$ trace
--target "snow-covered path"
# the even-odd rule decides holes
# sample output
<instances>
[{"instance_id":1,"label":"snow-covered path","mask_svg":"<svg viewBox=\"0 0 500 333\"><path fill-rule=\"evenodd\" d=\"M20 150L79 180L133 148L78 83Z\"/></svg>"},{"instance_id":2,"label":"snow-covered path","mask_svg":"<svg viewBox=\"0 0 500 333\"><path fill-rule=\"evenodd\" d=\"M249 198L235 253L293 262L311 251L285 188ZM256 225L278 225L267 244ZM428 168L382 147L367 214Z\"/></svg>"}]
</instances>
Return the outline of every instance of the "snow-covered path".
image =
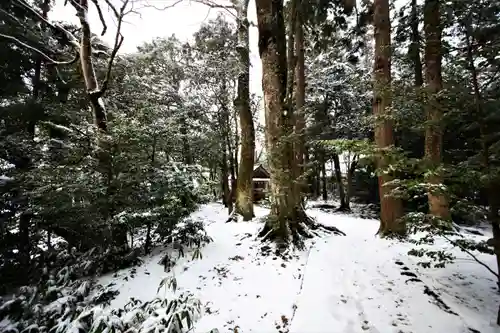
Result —
<instances>
[{"instance_id":1,"label":"snow-covered path","mask_svg":"<svg viewBox=\"0 0 500 333\"><path fill-rule=\"evenodd\" d=\"M452 310L445 310L432 303L432 299L424 293L424 283L411 281L413 274L396 256L393 243L375 237L378 225L369 220L346 217L342 217L341 222L334 224L347 233L347 237L329 237L320 241L312 248L308 261L303 287L298 298L298 307L289 332L297 333L304 332L335 332L350 333L363 332L384 333L395 332L399 333L422 332L470 332L469 327L460 316L452 314ZM316 212L316 217L324 223L329 216Z\"/></svg>"},{"instance_id":2,"label":"snow-covered path","mask_svg":"<svg viewBox=\"0 0 500 333\"><path fill-rule=\"evenodd\" d=\"M207 231L215 241L202 249L203 259L192 261L188 258L180 259L174 270L179 292L190 290L206 307L206 312L195 326L194 333L206 333L217 327L220 332L289 333L355 333L359 332L386 333L458 333L475 332L488 333L499 332L494 322L499 299L494 290L495 284L484 269L475 263L463 259L443 269L423 269L416 266L416 259L406 255L411 245L375 238L378 221L328 213L315 209L307 211L321 223L334 225L346 232L347 236L328 236L316 239L307 251L296 253L286 261L273 255L263 257L260 251L261 245L255 237L262 224L255 222L225 223L227 212L219 203L202 206L191 218L206 221ZM163 254L159 253L145 259L144 264L139 267L103 277L99 281L104 285L111 283L121 292L110 306L122 307L130 297L148 300L155 296L160 281L168 275L158 263ZM267 210L257 207L257 217L266 214ZM485 255L484 261L493 262L493 258ZM162 290L168 298L171 292L166 292Z\"/></svg>"}]
</instances>

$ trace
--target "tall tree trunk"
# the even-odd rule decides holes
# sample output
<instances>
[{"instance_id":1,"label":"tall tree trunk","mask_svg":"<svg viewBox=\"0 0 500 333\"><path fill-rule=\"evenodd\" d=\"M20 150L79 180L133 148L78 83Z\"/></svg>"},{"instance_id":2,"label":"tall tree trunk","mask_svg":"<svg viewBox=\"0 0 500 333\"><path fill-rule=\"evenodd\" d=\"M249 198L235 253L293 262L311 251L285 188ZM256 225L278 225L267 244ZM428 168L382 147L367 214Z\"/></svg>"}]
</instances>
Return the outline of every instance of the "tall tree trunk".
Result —
<instances>
[{"instance_id":1,"label":"tall tree trunk","mask_svg":"<svg viewBox=\"0 0 500 333\"><path fill-rule=\"evenodd\" d=\"M306 150L304 160L304 166L305 164L304 171L307 167L308 172L306 172L307 189L307 193L309 197L313 197L315 193L315 181L314 174L316 169L315 169L314 165L310 165L310 155L308 150Z\"/></svg>"},{"instance_id":2,"label":"tall tree trunk","mask_svg":"<svg viewBox=\"0 0 500 333\"><path fill-rule=\"evenodd\" d=\"M304 41L304 35L303 0L297 0L297 9L295 33L295 43L296 61L295 74L296 78L295 103L296 108L295 113L295 145L294 149L296 158L296 167L297 173L296 177L298 184L297 188L298 194L302 202L303 193L307 191L306 186L306 181L304 173L305 139L305 109L305 64Z\"/></svg>"},{"instance_id":3,"label":"tall tree trunk","mask_svg":"<svg viewBox=\"0 0 500 333\"><path fill-rule=\"evenodd\" d=\"M324 153L322 154L321 169L322 175L321 179L322 183L322 197L323 201L327 201L328 200L327 183L326 166L326 162L324 157Z\"/></svg>"},{"instance_id":4,"label":"tall tree trunk","mask_svg":"<svg viewBox=\"0 0 500 333\"><path fill-rule=\"evenodd\" d=\"M339 192L340 204L339 210L346 210L347 208L345 192L344 186L342 178L339 156L339 155L334 153L333 158L335 173L336 180Z\"/></svg>"},{"instance_id":5,"label":"tall tree trunk","mask_svg":"<svg viewBox=\"0 0 500 333\"><path fill-rule=\"evenodd\" d=\"M353 193L353 180L354 174L357 164L357 158L355 155L352 160L347 171L347 183L346 200L345 198L346 205L346 209L350 211L350 203Z\"/></svg>"},{"instance_id":6,"label":"tall tree trunk","mask_svg":"<svg viewBox=\"0 0 500 333\"><path fill-rule=\"evenodd\" d=\"M229 206L231 201L229 187L229 174L227 158L227 153L225 139L222 144L223 145L222 150L222 154L220 163L221 171L221 184L222 194L223 198L222 199L224 206L228 208L229 213L231 213L230 207Z\"/></svg>"},{"instance_id":7,"label":"tall tree trunk","mask_svg":"<svg viewBox=\"0 0 500 333\"><path fill-rule=\"evenodd\" d=\"M303 247L302 237L313 237L315 229L319 227L340 234L344 234L336 228L317 225L306 214L301 203L300 196L297 196L296 185L294 177L295 155L293 148L293 143L290 139L294 131L294 118L292 104L293 86L293 78L286 77L289 72L294 77L295 66L287 69L287 64L285 30L283 15L283 0L256 0L258 26L259 34L259 51L263 69L262 82L265 103L267 144L271 189L271 210L264 227L259 234L265 240L272 239L277 241L279 245L289 245L290 240L298 247ZM291 0L290 7L292 21L295 15L296 0ZM293 55L288 58L288 64L293 64ZM294 34L290 32L289 41L293 39ZM291 23L290 27L294 29L295 25Z\"/></svg>"},{"instance_id":8,"label":"tall tree trunk","mask_svg":"<svg viewBox=\"0 0 500 333\"><path fill-rule=\"evenodd\" d=\"M421 87L423 84L422 65L420 55L420 43L419 22L417 0L411 0L411 12L410 16L411 24L411 42L409 50L409 56L413 64L415 83L415 87Z\"/></svg>"},{"instance_id":9,"label":"tall tree trunk","mask_svg":"<svg viewBox=\"0 0 500 333\"><path fill-rule=\"evenodd\" d=\"M236 181L237 181L239 170L239 149L240 141L239 124L238 126L239 119L237 113L238 115L238 111L235 107L235 110L233 116L234 124L235 128L234 137L234 143L233 156L235 169L235 173ZM235 192L236 190L237 186L236 188L235 186Z\"/></svg>"},{"instance_id":10,"label":"tall tree trunk","mask_svg":"<svg viewBox=\"0 0 500 333\"><path fill-rule=\"evenodd\" d=\"M216 163L211 162L210 165L210 171L209 178L212 184L216 184L217 182L217 163L215 162ZM214 186L212 191L214 200L217 200L218 198L218 193L217 188L218 187Z\"/></svg>"},{"instance_id":11,"label":"tall tree trunk","mask_svg":"<svg viewBox=\"0 0 500 333\"><path fill-rule=\"evenodd\" d=\"M238 94L235 103L235 105L239 112L241 135L241 158L239 166L236 196L236 212L242 215L244 221L250 220L254 217L253 206L253 182L252 184L255 154L255 132L250 104L249 81L250 76L249 43L249 35L248 8L249 0L242 0L238 9L238 44L240 47L238 48L240 64L238 78Z\"/></svg>"},{"instance_id":12,"label":"tall tree trunk","mask_svg":"<svg viewBox=\"0 0 500 333\"><path fill-rule=\"evenodd\" d=\"M321 158L321 154L317 148L315 151L315 161L314 172L315 170L314 179L315 184L314 187L314 198L316 199L320 197L321 193L321 162L320 164Z\"/></svg>"},{"instance_id":13,"label":"tall tree trunk","mask_svg":"<svg viewBox=\"0 0 500 333\"><path fill-rule=\"evenodd\" d=\"M478 79L478 72L475 64L473 52L472 28L472 24L469 19L464 27L467 47L467 57L468 67L471 73L471 77L473 86L476 117L479 124L481 139L481 162L484 174L491 174L490 157L490 143L488 139L487 125L484 121L486 117L483 110L483 98ZM500 207L500 198L498 194L499 180L495 179L488 184L486 190L489 208L488 218L492 226L493 242L493 246L497 263L497 272L500 272L500 220L498 212ZM500 308L496 323L500 326ZM500 290L500 276L497 282L498 287Z\"/></svg>"},{"instance_id":14,"label":"tall tree trunk","mask_svg":"<svg viewBox=\"0 0 500 333\"><path fill-rule=\"evenodd\" d=\"M391 120L385 117L390 113L391 97L391 44L390 35L391 31L389 7L389 0L375 0L373 4L374 8L374 26L375 48L374 73L374 89L373 112L376 117L375 137L375 141L379 149L384 149L389 147L394 144L393 125ZM405 234L405 225L400 220L402 213L402 204L400 200L388 195L393 189L389 186L385 186L386 183L392 181L393 177L389 174L384 173L378 177L381 206L380 223L379 233L383 236L391 234ZM378 159L378 168L382 169L387 167L387 161L382 153Z\"/></svg>"},{"instance_id":15,"label":"tall tree trunk","mask_svg":"<svg viewBox=\"0 0 500 333\"><path fill-rule=\"evenodd\" d=\"M222 159L221 163L222 179L222 189L224 198L223 201L228 210L229 216L233 211L233 202L231 196L231 192L229 184L230 170L230 164L232 158L232 154L230 144L230 114L228 104L228 100L227 81L222 81L221 92L222 97L220 100L219 119L222 150Z\"/></svg>"},{"instance_id":16,"label":"tall tree trunk","mask_svg":"<svg viewBox=\"0 0 500 333\"><path fill-rule=\"evenodd\" d=\"M294 190L293 167L294 159L293 146L289 139L293 131L292 114L292 109L288 107L287 84L293 80L287 79L287 63L285 29L283 15L283 5L282 0L256 0L259 35L259 51L262 63L263 73L262 82L265 99L267 143L269 167L271 178L271 213L264 228L261 232L261 236L274 237L280 242L287 243L291 235L295 242L300 220L305 213L301 209Z\"/></svg>"},{"instance_id":17,"label":"tall tree trunk","mask_svg":"<svg viewBox=\"0 0 500 333\"><path fill-rule=\"evenodd\" d=\"M99 86L92 58L92 47L91 40L92 36L90 26L88 19L88 0L79 0L79 2L74 2L74 6L77 12L77 17L79 18L81 29L80 52L80 64L84 79L85 86L93 115L96 128L98 132L98 141L99 149L97 156L99 163L99 171L106 179L108 186L106 193L108 203L102 212L104 219L109 218L113 213L114 202L112 198L114 194L113 181L112 158L110 152L109 141L105 138L108 131L107 116L102 96L105 92ZM124 239L124 232L116 227L113 233L117 238Z\"/></svg>"},{"instance_id":18,"label":"tall tree trunk","mask_svg":"<svg viewBox=\"0 0 500 333\"><path fill-rule=\"evenodd\" d=\"M228 152L229 164L229 173L231 178L231 182L229 198L229 205L228 207L230 215L233 211L233 202L234 196L236 189L236 183L235 162L234 155L231 143L231 139L230 137L231 132L229 126L230 123L229 118L229 112L226 113L227 117L226 124L228 124L228 128L226 132L226 139Z\"/></svg>"},{"instance_id":19,"label":"tall tree trunk","mask_svg":"<svg viewBox=\"0 0 500 333\"><path fill-rule=\"evenodd\" d=\"M440 103L440 99L438 95L442 89L441 66L441 38L440 15L440 0L426 0L424 7L424 26L426 43L425 46L425 60L426 66L425 73L425 77L427 85L427 97L426 109L427 123L425 137L425 158L430 168L435 171L440 166L442 158L442 139L443 135L442 124L443 111ZM428 194L429 212L434 216L445 219L449 219L450 215L447 196L442 191L436 190L443 182L443 177L436 171L426 181L431 185Z\"/></svg>"},{"instance_id":20,"label":"tall tree trunk","mask_svg":"<svg viewBox=\"0 0 500 333\"><path fill-rule=\"evenodd\" d=\"M88 0L79 0L79 4L74 6L77 10L77 16L80 21L81 30L80 53L80 63L84 79L86 90L87 90L90 104L93 113L95 125L100 132L105 133L107 132L107 118L103 103L101 99L101 94L97 94L99 87L95 72L94 65L92 59L92 49L91 40L92 36L90 26L88 19Z\"/></svg>"}]
</instances>

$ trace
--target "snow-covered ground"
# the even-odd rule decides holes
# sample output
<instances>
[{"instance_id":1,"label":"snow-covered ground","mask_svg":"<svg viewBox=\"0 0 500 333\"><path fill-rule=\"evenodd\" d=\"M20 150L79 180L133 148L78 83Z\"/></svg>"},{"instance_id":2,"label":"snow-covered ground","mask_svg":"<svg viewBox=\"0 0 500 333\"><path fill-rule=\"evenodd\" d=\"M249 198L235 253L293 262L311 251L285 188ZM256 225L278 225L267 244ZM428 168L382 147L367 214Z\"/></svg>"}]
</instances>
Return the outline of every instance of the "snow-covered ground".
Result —
<instances>
[{"instance_id":1,"label":"snow-covered ground","mask_svg":"<svg viewBox=\"0 0 500 333\"><path fill-rule=\"evenodd\" d=\"M457 261L443 269L425 269L416 265L418 258L406 255L411 245L374 237L378 227L377 221L311 209L307 212L321 223L338 227L348 236L326 236L309 242L306 251L293 253L287 260L272 255L262 256L261 245L255 238L261 224L257 219L251 222L225 223L228 213L222 205L213 203L204 206L191 217L205 221L208 234L215 240L202 249L203 259L182 258L169 274L158 264L163 253L156 253L145 259L143 265L100 278L99 282L105 286L111 284L121 292L111 303L111 307L121 307L132 297L147 301L156 295L160 281L170 274L174 274L178 283L178 292L189 290L197 296L207 308L193 332L204 333L216 327L221 332L346 333L366 332L383 333L500 332L494 321L500 300L492 275L464 254L456 250ZM494 268L494 257L486 255L478 256ZM258 217L266 214L267 210L257 207L255 212ZM168 297L172 291L159 291ZM446 244L438 242L442 248Z\"/></svg>"}]
</instances>

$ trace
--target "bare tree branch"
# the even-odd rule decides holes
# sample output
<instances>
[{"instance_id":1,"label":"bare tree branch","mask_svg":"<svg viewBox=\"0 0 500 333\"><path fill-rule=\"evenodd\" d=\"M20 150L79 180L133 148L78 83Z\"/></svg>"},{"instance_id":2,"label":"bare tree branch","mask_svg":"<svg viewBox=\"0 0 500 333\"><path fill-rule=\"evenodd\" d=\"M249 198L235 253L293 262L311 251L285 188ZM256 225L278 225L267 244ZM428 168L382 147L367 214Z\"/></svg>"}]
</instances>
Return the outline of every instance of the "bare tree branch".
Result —
<instances>
[{"instance_id":1,"label":"bare tree branch","mask_svg":"<svg viewBox=\"0 0 500 333\"><path fill-rule=\"evenodd\" d=\"M13 36L7 35L0 33L0 37L10 40L17 43L18 44L24 48L28 49L42 56L46 60L56 65L67 65L75 63L78 58L78 55L74 58L70 60L66 61L57 61L53 59L42 51L36 48L25 43L17 38Z\"/></svg>"},{"instance_id":2,"label":"bare tree branch","mask_svg":"<svg viewBox=\"0 0 500 333\"><path fill-rule=\"evenodd\" d=\"M169 9L174 7L182 2L196 3L204 5L212 9L223 9L232 16L237 19L237 15L232 11L238 9L234 3L234 0L230 0L233 4L219 4L214 0L175 0L172 4L161 7L157 7L149 3L141 8L153 8L159 10L164 10ZM208 13L207 15L204 21L208 17ZM210 14L210 9L209 12Z\"/></svg>"},{"instance_id":3,"label":"bare tree branch","mask_svg":"<svg viewBox=\"0 0 500 333\"><path fill-rule=\"evenodd\" d=\"M213 0L189 0L196 3L202 4L209 7L213 9L223 9L237 20L239 19L236 13L232 12L238 9L233 0L233 4L229 5L227 5L217 4L217 2Z\"/></svg>"},{"instance_id":4,"label":"bare tree branch","mask_svg":"<svg viewBox=\"0 0 500 333\"><path fill-rule=\"evenodd\" d=\"M486 264L480 260L470 251L461 245L460 243L456 242L445 235L443 235L444 238L449 241L452 245L456 246L469 255L473 259L478 263L487 269L487 270L498 278L499 278L499 274L497 273Z\"/></svg>"},{"instance_id":5,"label":"bare tree branch","mask_svg":"<svg viewBox=\"0 0 500 333\"><path fill-rule=\"evenodd\" d=\"M103 37L107 30L107 26L102 12L100 7L98 3L98 0L92 0L97 10L98 14L100 20L102 25L103 25L103 29L101 33L101 37L102 35Z\"/></svg>"},{"instance_id":6,"label":"bare tree branch","mask_svg":"<svg viewBox=\"0 0 500 333\"><path fill-rule=\"evenodd\" d=\"M115 36L115 40L112 52L111 53L110 58L108 62L106 74L103 82L101 87L97 93L99 97L103 95L108 88L110 78L112 69L113 63L120 48L124 40L123 34L122 36L121 30L123 19L127 12L125 11L130 0L123 0L123 3L119 11L110 3L110 0L105 0L108 5L114 13L118 21L117 24L117 28Z\"/></svg>"},{"instance_id":7,"label":"bare tree branch","mask_svg":"<svg viewBox=\"0 0 500 333\"><path fill-rule=\"evenodd\" d=\"M62 33L67 39L70 44L78 49L79 49L79 44L75 36L67 30L62 27L61 25L57 24L53 24L45 18L44 19L43 15L36 10L24 0L15 0L15 3L22 6L36 16L38 19L56 32Z\"/></svg>"},{"instance_id":8,"label":"bare tree branch","mask_svg":"<svg viewBox=\"0 0 500 333\"><path fill-rule=\"evenodd\" d=\"M229 5L218 4L216 1L212 0L191 0L191 1L202 4L208 6L212 8L221 9L231 9L235 10L237 8L233 0L233 4Z\"/></svg>"},{"instance_id":9,"label":"bare tree branch","mask_svg":"<svg viewBox=\"0 0 500 333\"><path fill-rule=\"evenodd\" d=\"M167 5L163 7L157 7L154 5L148 3L145 5L140 8L153 8L157 10L161 10L161 11L175 7L175 6L184 1L185 0L176 0L173 4Z\"/></svg>"}]
</instances>

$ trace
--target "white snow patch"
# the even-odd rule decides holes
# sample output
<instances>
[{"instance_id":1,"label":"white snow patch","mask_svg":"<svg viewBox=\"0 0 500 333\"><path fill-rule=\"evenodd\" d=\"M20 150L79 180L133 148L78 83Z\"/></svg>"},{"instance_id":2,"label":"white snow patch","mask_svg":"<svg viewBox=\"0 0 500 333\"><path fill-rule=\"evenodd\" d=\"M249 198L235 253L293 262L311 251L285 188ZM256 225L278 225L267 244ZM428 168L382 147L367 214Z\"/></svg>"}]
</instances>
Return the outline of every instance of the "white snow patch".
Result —
<instances>
[{"instance_id":1,"label":"white snow patch","mask_svg":"<svg viewBox=\"0 0 500 333\"><path fill-rule=\"evenodd\" d=\"M206 310L194 329L193 333L204 333L215 327L224 332L237 328L237 332L342 333L378 332L383 333L408 333L475 332L488 333L499 332L494 322L500 298L495 291L495 282L487 271L462 253L454 251L458 258L457 262L442 269L423 269L416 265L418 259L407 255L410 244L380 239L375 236L378 226L377 221L311 209L307 212L323 224L334 225L346 232L347 236L326 236L308 244L306 251L296 253L293 259L286 261L272 255L265 257L260 254L261 245L255 238L262 225L259 221L226 223L227 211L221 204L208 204L192 215L191 219L205 221L207 232L215 241L202 249L203 259L190 261L189 254L179 260L172 273L165 273L159 262L162 257L161 251L146 258L144 264L136 268L132 277L130 269L102 277L99 282L104 285L111 283L121 292L111 303L111 307L121 307L132 297L147 301L156 295L160 280L173 273L178 283L178 292L189 290L202 301ZM438 305L435 299L423 292L426 288L437 294L446 305ZM480 254L481 259L494 267L494 257ZM268 210L256 206L256 217L264 216ZM173 293L162 288L160 294L169 297ZM445 247L447 243L439 242L434 246ZM412 273L422 282L412 281Z\"/></svg>"}]
</instances>

